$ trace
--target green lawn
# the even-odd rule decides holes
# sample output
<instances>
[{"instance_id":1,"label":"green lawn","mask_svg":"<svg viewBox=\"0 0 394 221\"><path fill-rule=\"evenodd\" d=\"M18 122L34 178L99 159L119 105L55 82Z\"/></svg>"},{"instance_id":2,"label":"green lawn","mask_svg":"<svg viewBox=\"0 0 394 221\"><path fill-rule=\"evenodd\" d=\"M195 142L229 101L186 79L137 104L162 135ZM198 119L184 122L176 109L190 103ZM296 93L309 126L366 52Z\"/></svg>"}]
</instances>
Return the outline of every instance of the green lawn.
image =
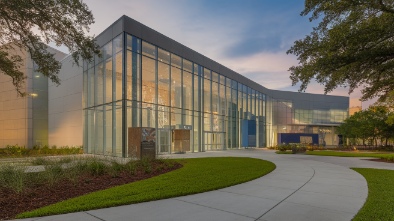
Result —
<instances>
[{"instance_id":1,"label":"green lawn","mask_svg":"<svg viewBox=\"0 0 394 221\"><path fill-rule=\"evenodd\" d=\"M356 171L363 175L367 181L368 185L368 197L366 202L362 208L354 218L353 221L365 220L366 221L375 220L373 221L384 220L394 220L394 189L392 186L394 182L394 171L390 170L376 169L354 168L352 169Z\"/></svg>"},{"instance_id":2,"label":"green lawn","mask_svg":"<svg viewBox=\"0 0 394 221\"><path fill-rule=\"evenodd\" d=\"M18 215L17 218L24 218L67 213L130 204L174 197L204 192L218 189L245 182L258 178L267 174L275 169L275 165L270 162L262 160L250 158L224 157L222 158L206 158L186 159L176 160L184 165L182 168L156 177L92 193L41 208L30 212L26 212Z\"/></svg>"},{"instance_id":3,"label":"green lawn","mask_svg":"<svg viewBox=\"0 0 394 221\"><path fill-rule=\"evenodd\" d=\"M335 151L308 151L305 153L309 155L328 156L347 157L372 157L379 158L394 157L394 153L389 153L375 152L371 153L365 152L353 152Z\"/></svg>"}]
</instances>

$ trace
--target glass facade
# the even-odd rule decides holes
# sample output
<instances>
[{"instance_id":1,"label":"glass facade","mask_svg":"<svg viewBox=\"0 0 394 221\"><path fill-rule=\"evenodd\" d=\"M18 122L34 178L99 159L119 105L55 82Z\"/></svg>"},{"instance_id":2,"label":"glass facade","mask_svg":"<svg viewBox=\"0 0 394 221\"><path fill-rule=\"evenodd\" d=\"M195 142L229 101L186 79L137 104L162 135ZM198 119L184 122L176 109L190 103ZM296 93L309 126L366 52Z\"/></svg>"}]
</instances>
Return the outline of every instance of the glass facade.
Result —
<instances>
[{"instance_id":1,"label":"glass facade","mask_svg":"<svg viewBox=\"0 0 394 221\"><path fill-rule=\"evenodd\" d=\"M178 151L173 138L175 129L186 129L190 134L190 147L186 151L195 152L233 148L266 146L265 135L265 95L207 68L169 52L154 45L128 34L122 34L106 44L102 47L102 58L96 58L94 63L84 65L84 144L86 152L90 153L119 156L127 156L127 147L128 140L127 129L131 127L148 127L156 129L156 148L158 153L172 153Z\"/></svg>"},{"instance_id":2,"label":"glass facade","mask_svg":"<svg viewBox=\"0 0 394 221\"><path fill-rule=\"evenodd\" d=\"M334 146L338 144L338 137L335 133L335 127L344 121L348 116L348 110L339 108L333 109L328 107L336 106L334 104L328 104L320 101L306 102L300 107L295 106L294 102L290 100L285 100L271 99L272 109L272 129L270 130L270 134L273 140L276 140L279 133L294 133L317 134L319 137L319 145L330 145Z\"/></svg>"},{"instance_id":3,"label":"glass facade","mask_svg":"<svg viewBox=\"0 0 394 221\"><path fill-rule=\"evenodd\" d=\"M292 107L292 102L275 100L263 93L248 86L227 77L226 73L219 73L129 34L123 33L110 41L102 47L102 58L97 57L93 63L85 64L83 73L84 85L84 146L87 153L101 154L127 157L128 145L132 138L128 133L129 128L147 127L156 129L156 147L157 153L196 152L236 148L259 147L271 146L276 144L276 134L285 128L295 128L299 130L309 124L339 123L347 116L343 110L328 110L296 109ZM188 140L180 149L177 137L180 130L184 131ZM319 129L312 127L311 131L318 133ZM328 130L324 127L326 136Z\"/></svg>"}]
</instances>

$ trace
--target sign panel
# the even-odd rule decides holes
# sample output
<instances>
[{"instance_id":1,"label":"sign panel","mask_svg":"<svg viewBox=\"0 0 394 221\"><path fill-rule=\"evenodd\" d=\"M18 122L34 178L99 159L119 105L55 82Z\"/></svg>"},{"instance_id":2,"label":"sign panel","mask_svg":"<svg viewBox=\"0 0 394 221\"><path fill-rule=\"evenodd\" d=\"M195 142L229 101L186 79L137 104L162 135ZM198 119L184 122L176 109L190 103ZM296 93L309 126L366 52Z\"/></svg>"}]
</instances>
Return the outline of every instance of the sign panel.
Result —
<instances>
[{"instance_id":1,"label":"sign panel","mask_svg":"<svg viewBox=\"0 0 394 221\"><path fill-rule=\"evenodd\" d=\"M142 128L141 135L142 135L141 144L141 157L144 157L155 158L156 154L156 149L155 151L156 142L155 144L156 138L156 132L155 128Z\"/></svg>"}]
</instances>

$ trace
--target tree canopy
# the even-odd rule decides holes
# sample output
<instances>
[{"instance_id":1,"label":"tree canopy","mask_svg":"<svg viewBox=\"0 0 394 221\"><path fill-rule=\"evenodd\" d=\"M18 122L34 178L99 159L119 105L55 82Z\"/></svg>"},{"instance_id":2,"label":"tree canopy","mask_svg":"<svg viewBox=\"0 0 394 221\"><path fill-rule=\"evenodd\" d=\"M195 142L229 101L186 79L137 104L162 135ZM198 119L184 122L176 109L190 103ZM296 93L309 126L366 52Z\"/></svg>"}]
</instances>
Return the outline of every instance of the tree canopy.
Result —
<instances>
[{"instance_id":1,"label":"tree canopy","mask_svg":"<svg viewBox=\"0 0 394 221\"><path fill-rule=\"evenodd\" d=\"M385 99L381 99L381 100L376 102L374 105L375 106L382 106L386 107L389 112L388 119L387 117L386 123L390 125L394 125L394 91L393 91L389 93L388 94ZM392 132L394 135L394 128Z\"/></svg>"},{"instance_id":2,"label":"tree canopy","mask_svg":"<svg viewBox=\"0 0 394 221\"><path fill-rule=\"evenodd\" d=\"M357 144L360 139L365 146L365 141L370 140L376 145L378 144L378 140L380 140L380 144L383 144L387 146L389 140L394 140L394 125L388 123L387 121L394 112L390 111L388 107L384 106L370 106L368 109L357 112L353 115L348 118L337 128L337 132L342 135L346 138L349 138L352 144Z\"/></svg>"},{"instance_id":3,"label":"tree canopy","mask_svg":"<svg viewBox=\"0 0 394 221\"><path fill-rule=\"evenodd\" d=\"M26 50L30 55L32 60L38 67L37 71L41 73L57 84L60 84L58 74L61 67L61 63L55 59L53 54L49 53L46 49L49 42L54 42L57 46L64 45L68 48L72 55L74 61L77 65L80 59L91 61L95 55L100 53L98 45L94 42L93 37L89 37L84 33L89 31L89 25L94 23L94 19L86 4L79 0L0 0L0 72L11 77L19 95L26 95L23 90L24 74L19 68L22 63L22 58L18 55L13 55L8 52L15 49Z\"/></svg>"},{"instance_id":4,"label":"tree canopy","mask_svg":"<svg viewBox=\"0 0 394 221\"><path fill-rule=\"evenodd\" d=\"M362 87L362 100L378 97L383 101L394 88L394 0L335 0L331 1L323 0L305 0L305 7L301 14L303 16L311 15L310 21L320 21L317 27L314 27L313 31L303 39L297 40L287 53L297 55L300 64L289 68L293 85L301 82L300 91L304 91L313 79L324 86L325 93L329 93L339 86L349 87L349 94L357 87Z\"/></svg>"}]
</instances>

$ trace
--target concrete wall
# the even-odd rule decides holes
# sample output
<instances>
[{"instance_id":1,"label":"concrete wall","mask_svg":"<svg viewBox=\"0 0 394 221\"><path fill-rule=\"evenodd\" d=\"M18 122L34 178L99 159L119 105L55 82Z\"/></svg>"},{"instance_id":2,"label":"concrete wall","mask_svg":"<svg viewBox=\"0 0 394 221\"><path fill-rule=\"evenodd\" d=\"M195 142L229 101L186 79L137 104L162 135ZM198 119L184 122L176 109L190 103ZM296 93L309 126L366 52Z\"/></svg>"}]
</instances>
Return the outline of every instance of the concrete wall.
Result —
<instances>
[{"instance_id":1,"label":"concrete wall","mask_svg":"<svg viewBox=\"0 0 394 221\"><path fill-rule=\"evenodd\" d=\"M0 72L0 148L4 147L7 145L18 145L28 147L38 144L43 145L47 144L48 139L47 138L48 124L47 115L47 101L48 93L47 89L48 81L43 75L34 71L34 65L29 55L25 50L21 50L16 47L8 52L11 54L18 55L23 59L23 63L20 69L26 77L22 91L26 92L29 95L25 97L19 97L12 82L12 78ZM65 57L65 54L55 49L48 47L48 51L53 54L55 54L55 59L59 60Z\"/></svg>"},{"instance_id":2,"label":"concrete wall","mask_svg":"<svg viewBox=\"0 0 394 221\"><path fill-rule=\"evenodd\" d=\"M64 146L69 145L67 146L83 145L83 119L82 102L83 80L82 67L73 64L71 56L67 56L62 62L62 68L59 75L61 81L59 87L50 82L48 90L48 112L49 116L48 123L48 133L49 145Z\"/></svg>"},{"instance_id":3,"label":"concrete wall","mask_svg":"<svg viewBox=\"0 0 394 221\"><path fill-rule=\"evenodd\" d=\"M28 146L28 139L32 137L31 130L29 131L28 129L32 119L31 110L31 98L18 96L15 88L12 83L12 79L10 76L0 73L0 149L8 145L13 145ZM31 76L32 63L26 59L26 52L17 50L12 52L12 54L19 55L25 60L19 69L28 77L25 81L22 89L30 93L32 85Z\"/></svg>"}]
</instances>

